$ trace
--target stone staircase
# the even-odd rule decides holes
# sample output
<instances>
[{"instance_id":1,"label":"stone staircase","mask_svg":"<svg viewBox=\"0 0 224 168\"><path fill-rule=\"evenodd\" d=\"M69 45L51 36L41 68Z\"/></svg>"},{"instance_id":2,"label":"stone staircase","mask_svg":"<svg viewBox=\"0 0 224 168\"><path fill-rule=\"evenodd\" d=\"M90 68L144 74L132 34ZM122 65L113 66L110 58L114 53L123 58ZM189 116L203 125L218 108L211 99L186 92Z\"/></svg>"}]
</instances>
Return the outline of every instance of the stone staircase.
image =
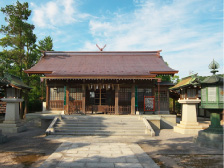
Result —
<instances>
[{"instance_id":1,"label":"stone staircase","mask_svg":"<svg viewBox=\"0 0 224 168\"><path fill-rule=\"evenodd\" d=\"M48 133L48 134L59 135L64 135L85 136L148 136L150 135L149 130L147 132L145 125L142 120L138 120L138 116L121 116L117 115L111 116L102 116L98 115L90 116L77 116L73 115L75 116L64 116L56 121L53 127L53 131Z\"/></svg>"}]
</instances>

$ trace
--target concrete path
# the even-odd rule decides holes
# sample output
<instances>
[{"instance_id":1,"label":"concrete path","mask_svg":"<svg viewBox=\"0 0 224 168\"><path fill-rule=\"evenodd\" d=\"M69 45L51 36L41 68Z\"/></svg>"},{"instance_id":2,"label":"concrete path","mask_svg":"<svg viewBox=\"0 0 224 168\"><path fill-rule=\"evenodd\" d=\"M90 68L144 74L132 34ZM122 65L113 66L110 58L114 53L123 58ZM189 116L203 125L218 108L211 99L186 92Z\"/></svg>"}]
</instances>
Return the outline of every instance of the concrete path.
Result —
<instances>
[{"instance_id":1,"label":"concrete path","mask_svg":"<svg viewBox=\"0 0 224 168\"><path fill-rule=\"evenodd\" d=\"M83 137L72 137L66 136L68 137L63 137L63 142L58 148L40 167L43 168L49 168L53 167L62 168L72 167L77 168L133 168L158 168L154 161L144 152L138 144L131 142L126 142L120 143L119 140L124 139L120 137L116 137L116 141L112 142L113 137ZM56 139L58 136L47 137L50 139Z\"/></svg>"}]
</instances>

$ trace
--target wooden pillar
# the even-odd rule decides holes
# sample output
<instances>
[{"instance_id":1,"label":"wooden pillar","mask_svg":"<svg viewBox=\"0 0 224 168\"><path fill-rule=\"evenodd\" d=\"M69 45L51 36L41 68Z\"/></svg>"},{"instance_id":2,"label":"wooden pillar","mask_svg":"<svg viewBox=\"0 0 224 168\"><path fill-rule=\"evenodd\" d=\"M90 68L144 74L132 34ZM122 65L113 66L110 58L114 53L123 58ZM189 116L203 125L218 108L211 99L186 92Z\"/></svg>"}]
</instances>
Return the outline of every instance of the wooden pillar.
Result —
<instances>
[{"instance_id":1,"label":"wooden pillar","mask_svg":"<svg viewBox=\"0 0 224 168\"><path fill-rule=\"evenodd\" d=\"M67 84L66 89L66 114L69 114L69 86Z\"/></svg>"},{"instance_id":2,"label":"wooden pillar","mask_svg":"<svg viewBox=\"0 0 224 168\"><path fill-rule=\"evenodd\" d=\"M135 115L135 85L133 84L131 88L131 114L134 115Z\"/></svg>"},{"instance_id":3,"label":"wooden pillar","mask_svg":"<svg viewBox=\"0 0 224 168\"><path fill-rule=\"evenodd\" d=\"M160 77L157 81L158 85L158 114L160 114L160 84L161 80Z\"/></svg>"},{"instance_id":4,"label":"wooden pillar","mask_svg":"<svg viewBox=\"0 0 224 168\"><path fill-rule=\"evenodd\" d=\"M85 115L86 114L85 107L86 91L86 88L84 84L82 86L82 111Z\"/></svg>"},{"instance_id":5,"label":"wooden pillar","mask_svg":"<svg viewBox=\"0 0 224 168\"><path fill-rule=\"evenodd\" d=\"M49 102L50 104L49 98L50 100L50 89L47 83L46 86L46 109L48 110L51 108L49 108L50 106Z\"/></svg>"},{"instance_id":6,"label":"wooden pillar","mask_svg":"<svg viewBox=\"0 0 224 168\"><path fill-rule=\"evenodd\" d=\"M119 114L119 103L118 105L119 99L119 95L118 97L119 93L119 90L118 85L115 85L115 114Z\"/></svg>"}]
</instances>

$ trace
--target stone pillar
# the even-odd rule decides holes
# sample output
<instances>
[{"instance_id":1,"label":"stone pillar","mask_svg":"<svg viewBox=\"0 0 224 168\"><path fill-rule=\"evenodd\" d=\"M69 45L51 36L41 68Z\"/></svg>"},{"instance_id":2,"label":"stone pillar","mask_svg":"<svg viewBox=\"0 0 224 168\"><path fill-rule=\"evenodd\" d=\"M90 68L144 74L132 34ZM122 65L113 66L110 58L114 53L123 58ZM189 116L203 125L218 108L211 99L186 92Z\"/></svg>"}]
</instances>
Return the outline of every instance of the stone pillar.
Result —
<instances>
[{"instance_id":1,"label":"stone pillar","mask_svg":"<svg viewBox=\"0 0 224 168\"><path fill-rule=\"evenodd\" d=\"M86 92L86 88L84 84L82 86L82 111L85 115L86 111L85 110L85 106Z\"/></svg>"},{"instance_id":2,"label":"stone pillar","mask_svg":"<svg viewBox=\"0 0 224 168\"><path fill-rule=\"evenodd\" d=\"M135 115L135 85L133 84L131 88L131 114L134 115Z\"/></svg>"},{"instance_id":3,"label":"stone pillar","mask_svg":"<svg viewBox=\"0 0 224 168\"><path fill-rule=\"evenodd\" d=\"M2 132L5 133L16 133L21 132L27 129L23 126L22 125L20 121L19 112L19 103L23 101L23 99L11 98L3 98L2 101L7 102L5 117L5 119L1 125L0 123L0 129L2 129Z\"/></svg>"},{"instance_id":4,"label":"stone pillar","mask_svg":"<svg viewBox=\"0 0 224 168\"><path fill-rule=\"evenodd\" d=\"M202 130L202 125L201 127L197 121L196 106L202 100L196 99L185 99L183 100L178 100L178 102L182 104L182 121L174 127L174 132L177 132L183 134L193 134L197 135L198 133L198 131Z\"/></svg>"},{"instance_id":5,"label":"stone pillar","mask_svg":"<svg viewBox=\"0 0 224 168\"><path fill-rule=\"evenodd\" d=\"M42 111L45 112L46 110L46 102L42 102Z\"/></svg>"},{"instance_id":6,"label":"stone pillar","mask_svg":"<svg viewBox=\"0 0 224 168\"><path fill-rule=\"evenodd\" d=\"M115 85L115 113L116 115L119 114L119 106L118 101L119 103L119 97L118 99L119 92L118 85Z\"/></svg>"}]
</instances>

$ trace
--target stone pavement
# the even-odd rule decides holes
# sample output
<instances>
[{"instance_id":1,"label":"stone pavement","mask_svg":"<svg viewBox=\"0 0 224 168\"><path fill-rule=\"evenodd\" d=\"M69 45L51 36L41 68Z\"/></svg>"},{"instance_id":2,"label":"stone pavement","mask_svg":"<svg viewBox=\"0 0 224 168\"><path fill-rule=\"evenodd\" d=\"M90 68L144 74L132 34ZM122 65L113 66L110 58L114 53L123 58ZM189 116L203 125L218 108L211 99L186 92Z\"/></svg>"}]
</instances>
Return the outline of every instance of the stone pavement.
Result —
<instances>
[{"instance_id":1,"label":"stone pavement","mask_svg":"<svg viewBox=\"0 0 224 168\"><path fill-rule=\"evenodd\" d=\"M65 137L63 137L63 142L58 148L40 167L43 168L49 168L53 167L62 168L70 167L81 168L158 168L157 164L144 152L138 144L128 142L126 143L113 142L109 143L104 141L112 137L105 138L107 137L101 137L105 140L100 140L100 137L95 137L97 138L91 137L92 141L91 143L90 137L83 138L85 140L82 142L80 142L82 138L80 137L79 138L67 137L67 142ZM117 136L117 141L122 138ZM94 139L96 140L99 142L94 142ZM56 138L54 135L53 139ZM50 136L49 139L52 139ZM130 140L132 137L129 137Z\"/></svg>"}]
</instances>

